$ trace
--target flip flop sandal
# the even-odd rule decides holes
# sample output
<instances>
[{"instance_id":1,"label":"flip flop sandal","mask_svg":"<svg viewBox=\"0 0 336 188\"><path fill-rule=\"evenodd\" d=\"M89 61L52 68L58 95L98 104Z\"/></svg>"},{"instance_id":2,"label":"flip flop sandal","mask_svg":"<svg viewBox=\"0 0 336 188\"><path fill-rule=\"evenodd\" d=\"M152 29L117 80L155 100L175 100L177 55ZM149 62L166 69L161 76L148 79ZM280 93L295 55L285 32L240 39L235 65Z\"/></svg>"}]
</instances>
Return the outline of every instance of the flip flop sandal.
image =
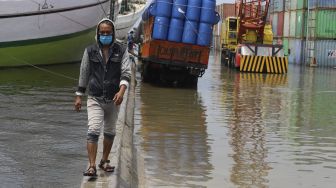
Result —
<instances>
[{"instance_id":1,"label":"flip flop sandal","mask_svg":"<svg viewBox=\"0 0 336 188\"><path fill-rule=\"evenodd\" d=\"M90 166L84 173L83 171L83 176L85 176L96 177L97 175L97 171L95 166Z\"/></svg>"},{"instance_id":2,"label":"flip flop sandal","mask_svg":"<svg viewBox=\"0 0 336 188\"><path fill-rule=\"evenodd\" d=\"M98 166L98 167L106 172L114 172L115 167L114 166L110 166L110 164L109 166L110 160L106 160L106 161L101 160L99 165Z\"/></svg>"}]
</instances>

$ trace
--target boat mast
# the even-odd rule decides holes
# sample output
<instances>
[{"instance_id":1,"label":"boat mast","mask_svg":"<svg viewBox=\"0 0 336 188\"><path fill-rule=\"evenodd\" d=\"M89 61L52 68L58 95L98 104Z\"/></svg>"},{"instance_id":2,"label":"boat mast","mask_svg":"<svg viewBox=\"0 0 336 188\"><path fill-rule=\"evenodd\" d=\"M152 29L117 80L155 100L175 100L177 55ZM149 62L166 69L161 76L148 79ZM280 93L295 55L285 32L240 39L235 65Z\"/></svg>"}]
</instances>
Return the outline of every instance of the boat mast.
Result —
<instances>
[{"instance_id":1,"label":"boat mast","mask_svg":"<svg viewBox=\"0 0 336 188\"><path fill-rule=\"evenodd\" d=\"M115 1L116 0L111 0L110 3L110 10L109 19L112 19L110 20L115 21L114 15Z\"/></svg>"}]
</instances>

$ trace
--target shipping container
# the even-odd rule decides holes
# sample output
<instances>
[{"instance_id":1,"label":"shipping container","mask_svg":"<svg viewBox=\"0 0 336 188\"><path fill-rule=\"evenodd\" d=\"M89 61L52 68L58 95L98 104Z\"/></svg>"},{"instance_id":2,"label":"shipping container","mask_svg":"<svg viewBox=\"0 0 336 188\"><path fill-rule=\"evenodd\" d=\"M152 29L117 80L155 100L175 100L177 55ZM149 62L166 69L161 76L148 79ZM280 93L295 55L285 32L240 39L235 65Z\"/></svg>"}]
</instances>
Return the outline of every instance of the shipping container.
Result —
<instances>
[{"instance_id":1,"label":"shipping container","mask_svg":"<svg viewBox=\"0 0 336 188\"><path fill-rule=\"evenodd\" d=\"M305 37L307 32L306 26L307 20L305 19L307 19L306 15L307 15L305 10L297 10L296 13L296 23L295 25L296 29L295 34L296 32L295 37L298 38L303 38Z\"/></svg>"},{"instance_id":2,"label":"shipping container","mask_svg":"<svg viewBox=\"0 0 336 188\"><path fill-rule=\"evenodd\" d=\"M284 37L289 37L290 20L290 14L289 12L285 12L284 17L284 24L283 33Z\"/></svg>"},{"instance_id":3,"label":"shipping container","mask_svg":"<svg viewBox=\"0 0 336 188\"><path fill-rule=\"evenodd\" d=\"M307 7L307 0L297 0L297 8L298 10L302 9L306 9Z\"/></svg>"},{"instance_id":4,"label":"shipping container","mask_svg":"<svg viewBox=\"0 0 336 188\"><path fill-rule=\"evenodd\" d=\"M310 45L313 46L314 50L311 55L311 56L316 58L317 65L320 67L336 67L336 40L314 40L309 42ZM287 38L283 38L282 41L285 56L288 56L288 60L290 64L310 65L309 64L311 63L307 62L306 63L306 58L310 52L308 52L308 46L306 46L306 40ZM274 43L279 43L279 41L275 40L274 39Z\"/></svg>"},{"instance_id":5,"label":"shipping container","mask_svg":"<svg viewBox=\"0 0 336 188\"><path fill-rule=\"evenodd\" d=\"M296 10L297 8L297 0L290 0L285 2L291 3L290 4L290 10Z\"/></svg>"},{"instance_id":6,"label":"shipping container","mask_svg":"<svg viewBox=\"0 0 336 188\"><path fill-rule=\"evenodd\" d=\"M275 0L271 1L271 7L270 11L273 12L282 12L284 9L284 0Z\"/></svg>"},{"instance_id":7,"label":"shipping container","mask_svg":"<svg viewBox=\"0 0 336 188\"><path fill-rule=\"evenodd\" d=\"M283 38L282 43L284 50L284 55L287 56L289 55L289 49L288 38Z\"/></svg>"},{"instance_id":8,"label":"shipping container","mask_svg":"<svg viewBox=\"0 0 336 188\"><path fill-rule=\"evenodd\" d=\"M336 10L315 10L317 11L317 15L315 12L315 14L317 17L316 22L317 20L316 27L316 37L320 38L335 39L336 37Z\"/></svg>"},{"instance_id":9,"label":"shipping container","mask_svg":"<svg viewBox=\"0 0 336 188\"><path fill-rule=\"evenodd\" d=\"M226 20L224 19L231 16L235 16L235 4L229 4L226 3L218 5L217 4L216 11L220 14L221 20Z\"/></svg>"},{"instance_id":10,"label":"shipping container","mask_svg":"<svg viewBox=\"0 0 336 188\"><path fill-rule=\"evenodd\" d=\"M219 22L224 22L224 20L228 17L234 17L235 15L235 4L231 4L225 3L216 6L216 11L219 13L221 21ZM220 32L221 34L222 27L220 26L221 24L219 25L215 25L214 28L214 35L221 35Z\"/></svg>"},{"instance_id":11,"label":"shipping container","mask_svg":"<svg viewBox=\"0 0 336 188\"><path fill-rule=\"evenodd\" d=\"M288 39L288 47L290 51L290 53L288 57L289 63L294 64L304 64L304 61L302 57L302 52L304 52L304 48L305 49L303 44L303 40L299 39Z\"/></svg>"},{"instance_id":12,"label":"shipping container","mask_svg":"<svg viewBox=\"0 0 336 188\"><path fill-rule=\"evenodd\" d=\"M290 14L290 23L289 27L290 25L289 32L289 36L291 37L295 37L296 31L296 11L291 11Z\"/></svg>"},{"instance_id":13,"label":"shipping container","mask_svg":"<svg viewBox=\"0 0 336 188\"><path fill-rule=\"evenodd\" d=\"M298 10L305 9L307 6L307 0L291 0L285 1L287 0L281 0L284 1L285 7L285 11L294 10Z\"/></svg>"},{"instance_id":14,"label":"shipping container","mask_svg":"<svg viewBox=\"0 0 336 188\"><path fill-rule=\"evenodd\" d=\"M272 22L271 20L272 26L273 37L274 36L278 36L277 27L278 29L278 15L279 14L275 13L271 15L271 18Z\"/></svg>"},{"instance_id":15,"label":"shipping container","mask_svg":"<svg viewBox=\"0 0 336 188\"><path fill-rule=\"evenodd\" d=\"M325 67L336 67L336 40L316 40L315 43L316 48L315 49L315 55L318 66Z\"/></svg>"},{"instance_id":16,"label":"shipping container","mask_svg":"<svg viewBox=\"0 0 336 188\"><path fill-rule=\"evenodd\" d=\"M336 7L336 0L309 0L309 8L311 9L320 8L335 9Z\"/></svg>"},{"instance_id":17,"label":"shipping container","mask_svg":"<svg viewBox=\"0 0 336 188\"><path fill-rule=\"evenodd\" d=\"M279 12L278 15L278 20L277 29L277 33L278 35L276 36L281 36L282 38L283 34L283 32L284 26L283 28L284 24L284 12Z\"/></svg>"}]
</instances>

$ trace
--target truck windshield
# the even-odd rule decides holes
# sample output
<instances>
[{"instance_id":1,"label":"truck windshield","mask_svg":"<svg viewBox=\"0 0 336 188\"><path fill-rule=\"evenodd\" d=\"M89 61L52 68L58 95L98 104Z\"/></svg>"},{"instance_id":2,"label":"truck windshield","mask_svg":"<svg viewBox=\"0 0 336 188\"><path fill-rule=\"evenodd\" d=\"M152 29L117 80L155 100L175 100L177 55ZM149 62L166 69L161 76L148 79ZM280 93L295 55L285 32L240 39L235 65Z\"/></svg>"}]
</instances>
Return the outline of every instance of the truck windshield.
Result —
<instances>
[{"instance_id":1,"label":"truck windshield","mask_svg":"<svg viewBox=\"0 0 336 188\"><path fill-rule=\"evenodd\" d=\"M237 31L237 19L230 19L229 22L229 30L232 31Z\"/></svg>"}]
</instances>

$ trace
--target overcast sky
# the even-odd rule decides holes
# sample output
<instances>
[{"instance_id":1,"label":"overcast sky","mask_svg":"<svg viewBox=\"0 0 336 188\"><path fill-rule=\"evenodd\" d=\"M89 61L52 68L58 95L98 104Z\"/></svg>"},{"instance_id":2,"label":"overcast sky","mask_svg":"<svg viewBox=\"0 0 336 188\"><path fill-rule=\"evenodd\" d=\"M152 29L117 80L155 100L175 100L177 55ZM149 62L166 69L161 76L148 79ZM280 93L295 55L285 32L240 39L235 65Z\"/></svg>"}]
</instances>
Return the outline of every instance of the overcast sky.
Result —
<instances>
[{"instance_id":1,"label":"overcast sky","mask_svg":"<svg viewBox=\"0 0 336 188\"><path fill-rule=\"evenodd\" d=\"M216 4L227 3L233 3L236 1L234 0L216 0Z\"/></svg>"}]
</instances>

